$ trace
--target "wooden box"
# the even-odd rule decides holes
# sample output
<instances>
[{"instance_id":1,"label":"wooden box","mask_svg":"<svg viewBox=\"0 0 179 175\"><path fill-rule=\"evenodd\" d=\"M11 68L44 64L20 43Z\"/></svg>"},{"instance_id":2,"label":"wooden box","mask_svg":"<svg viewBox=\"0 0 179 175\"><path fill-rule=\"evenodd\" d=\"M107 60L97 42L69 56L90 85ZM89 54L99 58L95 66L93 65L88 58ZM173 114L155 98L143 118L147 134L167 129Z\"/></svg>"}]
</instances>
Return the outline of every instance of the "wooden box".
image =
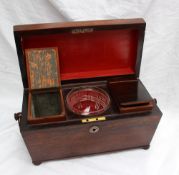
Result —
<instances>
[{"instance_id":1,"label":"wooden box","mask_svg":"<svg viewBox=\"0 0 179 175\"><path fill-rule=\"evenodd\" d=\"M24 89L22 108L22 112L15 114L15 118L19 124L20 131L34 164L37 165L44 161L107 152L135 148L149 148L150 143L162 115L156 103L156 99L152 98L139 78L141 60L145 30L145 21L142 19L132 19L120 20L106 20L79 22L72 22L45 24L25 25L14 26L14 33L17 51Z\"/></svg>"}]
</instances>

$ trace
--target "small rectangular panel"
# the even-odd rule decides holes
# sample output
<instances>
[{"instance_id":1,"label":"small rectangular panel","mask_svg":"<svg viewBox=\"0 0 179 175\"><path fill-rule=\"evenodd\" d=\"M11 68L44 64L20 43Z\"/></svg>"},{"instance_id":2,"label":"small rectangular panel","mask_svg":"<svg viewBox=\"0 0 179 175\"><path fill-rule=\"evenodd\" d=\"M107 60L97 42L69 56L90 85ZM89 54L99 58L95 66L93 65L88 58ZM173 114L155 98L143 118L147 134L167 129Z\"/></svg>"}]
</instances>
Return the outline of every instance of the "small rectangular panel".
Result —
<instances>
[{"instance_id":1,"label":"small rectangular panel","mask_svg":"<svg viewBox=\"0 0 179 175\"><path fill-rule=\"evenodd\" d=\"M108 87L112 97L114 100L118 108L120 113L142 112L151 111L155 105L155 100L150 96L145 88L139 79L128 79L124 80L120 80L110 81L108 83Z\"/></svg>"},{"instance_id":2,"label":"small rectangular panel","mask_svg":"<svg viewBox=\"0 0 179 175\"><path fill-rule=\"evenodd\" d=\"M138 80L136 79L131 79L127 80L120 80L110 81L108 82L108 86L112 95L114 98L115 100L116 98L117 103L121 103L133 101L137 101L138 91Z\"/></svg>"},{"instance_id":3,"label":"small rectangular panel","mask_svg":"<svg viewBox=\"0 0 179 175\"><path fill-rule=\"evenodd\" d=\"M40 117L44 117L58 115L62 112L61 106L60 95L58 91L53 91L55 92L38 93L32 93L32 116L36 118Z\"/></svg>"},{"instance_id":4,"label":"small rectangular panel","mask_svg":"<svg viewBox=\"0 0 179 175\"><path fill-rule=\"evenodd\" d=\"M29 87L32 89L48 88L53 87L58 87L59 85L59 73L58 56L58 52L57 48L37 48L33 49L27 49L25 50L26 56L26 62L28 78Z\"/></svg>"},{"instance_id":5,"label":"small rectangular panel","mask_svg":"<svg viewBox=\"0 0 179 175\"><path fill-rule=\"evenodd\" d=\"M40 124L63 121L66 120L64 102L62 93L61 88L51 88L49 89L31 90L32 91L28 92L28 114L27 119L29 124Z\"/></svg>"}]
</instances>

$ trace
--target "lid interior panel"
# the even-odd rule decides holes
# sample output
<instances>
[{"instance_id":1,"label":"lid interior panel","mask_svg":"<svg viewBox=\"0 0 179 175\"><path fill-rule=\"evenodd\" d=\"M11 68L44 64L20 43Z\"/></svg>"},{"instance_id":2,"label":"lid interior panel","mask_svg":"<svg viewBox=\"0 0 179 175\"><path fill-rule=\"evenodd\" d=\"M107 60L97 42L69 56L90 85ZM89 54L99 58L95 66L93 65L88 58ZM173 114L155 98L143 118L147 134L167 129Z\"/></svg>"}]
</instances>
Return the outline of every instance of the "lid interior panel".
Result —
<instances>
[{"instance_id":1,"label":"lid interior panel","mask_svg":"<svg viewBox=\"0 0 179 175\"><path fill-rule=\"evenodd\" d=\"M114 76L131 74L135 74L136 70L136 63L137 57L138 45L140 34L140 30L136 29L115 29L111 30L94 30L93 32L81 33L74 33L67 31L67 32L43 34L37 33L39 34L22 35L21 41L21 45L23 50L35 48L41 48L58 47L58 55L60 67L60 76L61 80L68 80L88 78L108 76Z\"/></svg>"}]
</instances>

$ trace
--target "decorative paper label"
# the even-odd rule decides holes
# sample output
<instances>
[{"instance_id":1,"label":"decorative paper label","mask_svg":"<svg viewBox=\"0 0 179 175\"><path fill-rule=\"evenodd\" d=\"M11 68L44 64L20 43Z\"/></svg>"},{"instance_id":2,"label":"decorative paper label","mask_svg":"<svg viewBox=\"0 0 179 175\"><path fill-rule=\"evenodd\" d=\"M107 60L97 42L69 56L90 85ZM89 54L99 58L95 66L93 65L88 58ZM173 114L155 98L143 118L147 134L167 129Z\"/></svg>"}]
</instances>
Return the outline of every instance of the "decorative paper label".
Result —
<instances>
[{"instance_id":1,"label":"decorative paper label","mask_svg":"<svg viewBox=\"0 0 179 175\"><path fill-rule=\"evenodd\" d=\"M53 87L57 87L59 86L58 71L58 62L57 64L58 55L57 51L59 51L55 48L40 48L36 49L27 49L25 50L26 56L26 63L28 71L29 81L29 85L31 89L48 88Z\"/></svg>"}]
</instances>

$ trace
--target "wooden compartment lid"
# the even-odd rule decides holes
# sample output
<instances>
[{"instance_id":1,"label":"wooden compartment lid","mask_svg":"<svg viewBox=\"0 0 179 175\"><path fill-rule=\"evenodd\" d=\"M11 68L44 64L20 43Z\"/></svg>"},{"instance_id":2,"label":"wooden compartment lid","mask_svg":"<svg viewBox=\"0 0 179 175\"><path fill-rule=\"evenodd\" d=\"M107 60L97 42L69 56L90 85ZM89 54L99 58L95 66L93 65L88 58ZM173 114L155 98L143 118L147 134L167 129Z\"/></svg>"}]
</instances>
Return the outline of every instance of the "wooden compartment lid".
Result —
<instances>
[{"instance_id":1,"label":"wooden compartment lid","mask_svg":"<svg viewBox=\"0 0 179 175\"><path fill-rule=\"evenodd\" d=\"M59 87L61 83L60 80L59 71L58 52L58 48L34 48L32 49L25 49L25 57L27 72L28 81L28 85L30 89L39 89L46 88Z\"/></svg>"},{"instance_id":2,"label":"wooden compartment lid","mask_svg":"<svg viewBox=\"0 0 179 175\"><path fill-rule=\"evenodd\" d=\"M22 77L24 88L28 88L28 79L26 67L25 50L35 48L42 48L57 47L58 49L60 69L60 77L62 81L67 80L82 79L98 77L118 76L134 74L137 78L139 75L145 29L145 21L142 19L124 19L120 20L116 19L114 20L104 20L80 22L72 22L58 23L44 24L24 25L14 26L14 33L16 44L19 61Z\"/></svg>"}]
</instances>

